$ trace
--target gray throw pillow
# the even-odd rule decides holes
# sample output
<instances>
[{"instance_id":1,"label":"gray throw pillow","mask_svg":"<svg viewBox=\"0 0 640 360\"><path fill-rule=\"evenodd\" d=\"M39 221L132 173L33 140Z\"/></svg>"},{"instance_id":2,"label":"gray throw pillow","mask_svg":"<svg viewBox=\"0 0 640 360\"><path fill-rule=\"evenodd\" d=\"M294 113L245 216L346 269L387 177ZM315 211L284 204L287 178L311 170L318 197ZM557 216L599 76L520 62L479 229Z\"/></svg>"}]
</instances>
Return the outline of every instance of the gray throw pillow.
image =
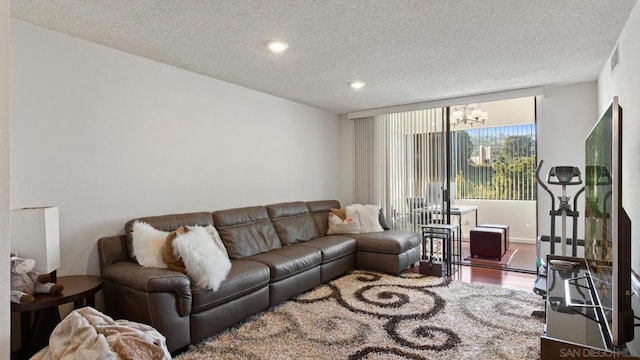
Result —
<instances>
[{"instance_id":1,"label":"gray throw pillow","mask_svg":"<svg viewBox=\"0 0 640 360\"><path fill-rule=\"evenodd\" d=\"M386 221L386 219L384 215L383 210L384 209L380 208L379 215L379 222L383 230L390 230L390 228Z\"/></svg>"}]
</instances>

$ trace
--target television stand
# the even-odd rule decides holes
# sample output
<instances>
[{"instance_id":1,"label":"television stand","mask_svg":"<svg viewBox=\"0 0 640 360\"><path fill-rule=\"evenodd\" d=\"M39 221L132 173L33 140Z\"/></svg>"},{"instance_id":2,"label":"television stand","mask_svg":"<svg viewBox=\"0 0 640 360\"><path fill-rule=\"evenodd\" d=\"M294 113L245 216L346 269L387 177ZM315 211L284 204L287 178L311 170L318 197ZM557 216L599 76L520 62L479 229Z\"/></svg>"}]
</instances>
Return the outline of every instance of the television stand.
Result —
<instances>
[{"instance_id":1,"label":"television stand","mask_svg":"<svg viewBox=\"0 0 640 360\"><path fill-rule=\"evenodd\" d=\"M608 345L609 341L606 334L607 330L600 324L591 293L589 276L584 259L554 255L547 255L547 294L545 302L546 319L543 333L541 337L541 359L566 359L623 358L638 359L624 353L626 351L613 351Z\"/></svg>"}]
</instances>

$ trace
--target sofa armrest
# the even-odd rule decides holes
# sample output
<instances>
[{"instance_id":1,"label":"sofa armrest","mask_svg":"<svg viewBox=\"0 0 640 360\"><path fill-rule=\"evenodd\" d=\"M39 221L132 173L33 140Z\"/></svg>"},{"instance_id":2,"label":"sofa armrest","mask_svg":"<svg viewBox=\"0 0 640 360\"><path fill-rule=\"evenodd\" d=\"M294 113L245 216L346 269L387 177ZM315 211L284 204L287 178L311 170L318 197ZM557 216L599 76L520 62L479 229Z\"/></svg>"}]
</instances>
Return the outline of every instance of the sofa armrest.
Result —
<instances>
[{"instance_id":1,"label":"sofa armrest","mask_svg":"<svg viewBox=\"0 0 640 360\"><path fill-rule=\"evenodd\" d=\"M130 257L128 253L126 241L126 236L122 235L117 235L101 238L98 241L98 247L100 271L102 272L105 267L118 262L129 261Z\"/></svg>"},{"instance_id":2,"label":"sofa armrest","mask_svg":"<svg viewBox=\"0 0 640 360\"><path fill-rule=\"evenodd\" d=\"M106 266L102 272L103 279L116 285L129 288L137 291L149 293L166 292L174 292L178 300L178 311L181 316L186 316L190 314L192 305L191 280L186 274L166 269L154 268L145 268L131 261L123 261Z\"/></svg>"}]
</instances>

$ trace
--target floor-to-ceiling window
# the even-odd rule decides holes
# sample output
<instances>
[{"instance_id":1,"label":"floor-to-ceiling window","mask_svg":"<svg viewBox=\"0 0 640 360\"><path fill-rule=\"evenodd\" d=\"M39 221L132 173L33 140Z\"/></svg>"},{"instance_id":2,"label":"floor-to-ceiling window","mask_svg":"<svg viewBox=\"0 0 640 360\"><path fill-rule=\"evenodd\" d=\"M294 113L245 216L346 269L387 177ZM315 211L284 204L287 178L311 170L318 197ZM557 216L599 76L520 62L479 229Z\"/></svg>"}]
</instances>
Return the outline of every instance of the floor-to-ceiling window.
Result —
<instances>
[{"instance_id":1,"label":"floor-to-ceiling window","mask_svg":"<svg viewBox=\"0 0 640 360\"><path fill-rule=\"evenodd\" d=\"M452 175L455 180L453 204L477 206L478 223L508 224L510 235L509 249L500 261L486 261L469 256L469 230L476 225L475 220L469 217L464 220L463 227L466 241L463 245L463 261L469 264L501 267L534 271L536 261L536 182L535 178L536 150L535 97L528 97L478 104L453 106L451 121L451 159ZM456 111L463 111L463 116L458 112L456 120L453 115Z\"/></svg>"},{"instance_id":2,"label":"floor-to-ceiling window","mask_svg":"<svg viewBox=\"0 0 640 360\"><path fill-rule=\"evenodd\" d=\"M479 223L500 223L510 225L510 241L527 245L508 254L510 258L500 264L528 269L535 269L535 232L536 226L535 203L535 99L531 97L508 100L394 113L355 119L355 202L380 204L384 210L388 220L394 228L420 232L420 225L432 220L424 218L420 209L435 205L445 209L448 204L475 206L477 211L459 217L468 252L469 229L476 225L475 214Z\"/></svg>"}]
</instances>

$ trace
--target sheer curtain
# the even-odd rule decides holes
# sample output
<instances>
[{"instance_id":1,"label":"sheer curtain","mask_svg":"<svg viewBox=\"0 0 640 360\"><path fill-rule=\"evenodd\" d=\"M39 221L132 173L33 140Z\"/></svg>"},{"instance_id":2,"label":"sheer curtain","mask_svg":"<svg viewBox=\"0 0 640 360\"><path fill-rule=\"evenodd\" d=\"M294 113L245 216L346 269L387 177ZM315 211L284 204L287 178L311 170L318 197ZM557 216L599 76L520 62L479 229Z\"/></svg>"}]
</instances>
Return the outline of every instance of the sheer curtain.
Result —
<instances>
[{"instance_id":1,"label":"sheer curtain","mask_svg":"<svg viewBox=\"0 0 640 360\"><path fill-rule=\"evenodd\" d=\"M390 225L395 229L418 231L418 226L425 221L421 212L415 209L430 205L442 205L442 186L446 167L445 142L443 127L443 109L438 108L387 114L355 119L355 156L354 197L356 202L366 204L377 204L382 207Z\"/></svg>"}]
</instances>

